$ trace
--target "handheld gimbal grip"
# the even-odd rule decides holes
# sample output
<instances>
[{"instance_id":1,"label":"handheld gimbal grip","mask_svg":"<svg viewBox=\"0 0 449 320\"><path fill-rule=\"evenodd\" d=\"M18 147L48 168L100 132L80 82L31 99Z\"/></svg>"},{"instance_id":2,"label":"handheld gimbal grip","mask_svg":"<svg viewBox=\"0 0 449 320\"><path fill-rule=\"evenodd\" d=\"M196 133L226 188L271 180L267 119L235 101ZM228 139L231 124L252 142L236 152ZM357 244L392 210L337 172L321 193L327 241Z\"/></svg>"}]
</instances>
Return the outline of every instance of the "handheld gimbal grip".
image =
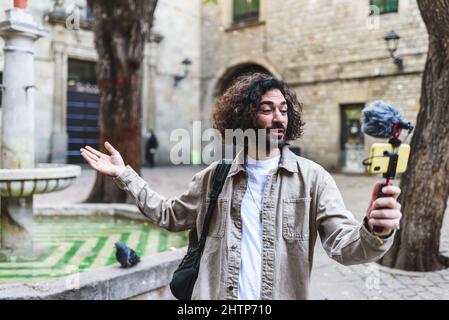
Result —
<instances>
[{"instance_id":1,"label":"handheld gimbal grip","mask_svg":"<svg viewBox=\"0 0 449 320\"><path fill-rule=\"evenodd\" d=\"M377 198L385 197L388 196L381 192L383 188L389 185L391 185L391 183L383 183L385 182L381 183L380 190L378 194ZM384 228L379 226L373 226L373 231L376 233L382 233L382 232Z\"/></svg>"}]
</instances>

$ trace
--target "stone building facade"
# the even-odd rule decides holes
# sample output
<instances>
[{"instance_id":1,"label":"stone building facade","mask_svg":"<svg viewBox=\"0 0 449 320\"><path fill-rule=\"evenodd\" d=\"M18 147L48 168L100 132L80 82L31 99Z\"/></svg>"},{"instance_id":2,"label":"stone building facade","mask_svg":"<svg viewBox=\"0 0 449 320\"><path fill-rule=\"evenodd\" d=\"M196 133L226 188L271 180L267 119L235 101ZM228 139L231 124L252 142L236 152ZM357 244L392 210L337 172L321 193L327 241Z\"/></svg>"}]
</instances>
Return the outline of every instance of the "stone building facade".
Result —
<instances>
[{"instance_id":1,"label":"stone building facade","mask_svg":"<svg viewBox=\"0 0 449 320\"><path fill-rule=\"evenodd\" d=\"M201 50L202 72L201 95L204 120L208 120L214 100L234 77L248 70L261 70L282 78L293 88L304 105L303 117L306 123L304 137L291 144L299 147L300 154L314 160L331 170L363 172L361 160L368 152L373 139L358 133L356 118L360 117L360 109L374 100L382 99L402 108L408 120L414 121L418 112L421 80L427 51L427 33L415 0L399 0L391 12L381 12L381 5L393 1L315 0L285 0L281 2L274 0L242 0L247 3L253 2L258 12L246 21L239 21L236 15L236 1L221 1L203 6L202 15ZM393 29L400 37L396 54L403 59L403 69L395 65L387 49L384 37Z\"/></svg>"},{"instance_id":2,"label":"stone building facade","mask_svg":"<svg viewBox=\"0 0 449 320\"><path fill-rule=\"evenodd\" d=\"M83 162L78 153L79 147L88 144L94 145L99 133L95 129L98 116L93 109L98 108L98 104L95 73L95 64L98 58L94 45L94 36L90 25L89 14L85 0L30 0L28 4L28 11L32 14L34 21L48 31L48 35L35 43L35 79L37 88L35 117L36 161L40 163L47 162ZM156 159L159 164L169 163L169 155L171 147L170 134L176 128L191 128L194 120L199 118L200 80L200 0L183 1L179 0L159 0L154 21L152 41L147 43L143 62L142 135L145 139L146 129L152 128L158 137L160 146ZM79 115L71 114L71 107L85 106L89 118L76 119ZM5 19L5 10L13 8L13 1L0 1L0 21ZM92 130L88 138L71 135L71 130ZM183 78L185 69L181 62L188 58L191 62L187 78ZM0 72L3 68L3 42L0 42ZM175 76L182 79L175 85Z\"/></svg>"},{"instance_id":3,"label":"stone building facade","mask_svg":"<svg viewBox=\"0 0 449 320\"><path fill-rule=\"evenodd\" d=\"M147 43L143 72L143 103L142 136L148 127L154 129L161 143L156 158L157 164L170 164L170 152L175 142L169 139L175 129L182 128L193 134L195 120L201 120L202 130L210 128L212 109L216 98L237 75L250 71L268 72L286 81L297 93L304 106L305 135L292 143L296 152L318 162L330 170L362 172L361 159L366 156L373 139L361 134L357 119L362 107L377 99L382 99L402 108L408 120L414 121L419 107L420 87L427 50L427 33L415 0L389 0L348 0L220 0L202 4L202 0L159 0L155 15L152 42ZM49 30L49 35L36 43L36 162L76 162L77 139L71 138L70 107L73 103L70 87L90 95L89 99L95 100L95 91L88 86L75 84L95 82L95 63L98 59L93 40L93 33L88 27L88 13L85 0L31 0L28 7L35 20ZM403 68L395 65L386 47L384 36L392 30L401 36L396 54L403 59ZM4 19L4 11L12 6L12 1L1 1L0 6L0 20ZM76 5L82 19L78 29L73 14ZM185 69L181 61L191 61L187 77L183 77ZM396 7L388 12L377 11L394 2ZM3 55L0 50L0 69L3 65ZM182 80L175 84L175 76ZM59 17L58 10L66 14Z\"/></svg>"}]
</instances>

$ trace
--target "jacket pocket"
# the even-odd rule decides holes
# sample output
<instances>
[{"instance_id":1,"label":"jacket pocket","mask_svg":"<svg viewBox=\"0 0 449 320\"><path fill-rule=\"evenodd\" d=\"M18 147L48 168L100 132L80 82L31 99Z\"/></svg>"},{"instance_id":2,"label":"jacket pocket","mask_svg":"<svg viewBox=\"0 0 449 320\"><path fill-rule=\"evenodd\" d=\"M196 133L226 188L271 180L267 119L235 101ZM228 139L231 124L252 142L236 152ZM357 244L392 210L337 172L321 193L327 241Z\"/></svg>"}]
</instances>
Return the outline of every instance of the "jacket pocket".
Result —
<instances>
[{"instance_id":1,"label":"jacket pocket","mask_svg":"<svg viewBox=\"0 0 449 320\"><path fill-rule=\"evenodd\" d=\"M216 238L223 238L226 224L226 219L228 211L229 205L229 199L219 198L217 202L216 206L212 214L211 222L210 223L208 232L208 236ZM211 200L207 199L205 209L205 218L206 216L210 201Z\"/></svg>"},{"instance_id":2,"label":"jacket pocket","mask_svg":"<svg viewBox=\"0 0 449 320\"><path fill-rule=\"evenodd\" d=\"M290 242L304 240L309 240L309 214L310 204L311 198L299 198L295 199L283 199L282 222L282 228L283 236L286 240Z\"/></svg>"}]
</instances>

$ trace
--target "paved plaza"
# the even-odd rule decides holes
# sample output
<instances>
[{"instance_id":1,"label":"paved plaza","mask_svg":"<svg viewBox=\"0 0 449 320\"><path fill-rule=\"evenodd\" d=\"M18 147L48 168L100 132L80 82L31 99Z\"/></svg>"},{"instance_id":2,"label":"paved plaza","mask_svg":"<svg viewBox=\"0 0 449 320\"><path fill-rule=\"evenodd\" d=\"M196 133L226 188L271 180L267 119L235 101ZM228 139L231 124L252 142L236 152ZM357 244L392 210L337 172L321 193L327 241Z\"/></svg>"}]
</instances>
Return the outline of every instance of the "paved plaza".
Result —
<instances>
[{"instance_id":1,"label":"paved plaza","mask_svg":"<svg viewBox=\"0 0 449 320\"><path fill-rule=\"evenodd\" d=\"M436 272L420 273L389 269L375 263L353 266L342 266L327 257L320 243L317 243L311 286L311 299L449 299L449 269ZM177 195L185 191L193 175L204 167L186 166L176 167L158 167L153 169L143 168L143 176L156 191L162 195L168 197ZM376 181L376 177L355 175L333 174L335 179L341 191L347 207L360 221L364 217L372 187ZM71 188L58 192L34 196L36 206L52 204L74 203L81 202L86 198L95 181L95 172L86 166L83 166L82 174ZM442 251L449 252L449 224L446 218L442 233Z\"/></svg>"}]
</instances>

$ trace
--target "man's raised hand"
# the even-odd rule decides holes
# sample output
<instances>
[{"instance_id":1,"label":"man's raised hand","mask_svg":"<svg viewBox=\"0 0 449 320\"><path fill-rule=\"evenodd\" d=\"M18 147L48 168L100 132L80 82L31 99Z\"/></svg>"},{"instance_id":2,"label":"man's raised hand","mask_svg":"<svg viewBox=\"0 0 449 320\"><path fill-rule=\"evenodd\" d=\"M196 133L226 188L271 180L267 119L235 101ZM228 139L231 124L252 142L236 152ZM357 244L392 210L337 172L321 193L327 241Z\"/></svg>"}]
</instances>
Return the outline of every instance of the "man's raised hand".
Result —
<instances>
[{"instance_id":1,"label":"man's raised hand","mask_svg":"<svg viewBox=\"0 0 449 320\"><path fill-rule=\"evenodd\" d=\"M109 155L105 154L88 146L80 149L80 153L89 165L98 171L102 173L110 176L117 177L122 174L125 169L125 165L123 160L120 154L109 142L105 142L105 146L106 150L111 154Z\"/></svg>"}]
</instances>

